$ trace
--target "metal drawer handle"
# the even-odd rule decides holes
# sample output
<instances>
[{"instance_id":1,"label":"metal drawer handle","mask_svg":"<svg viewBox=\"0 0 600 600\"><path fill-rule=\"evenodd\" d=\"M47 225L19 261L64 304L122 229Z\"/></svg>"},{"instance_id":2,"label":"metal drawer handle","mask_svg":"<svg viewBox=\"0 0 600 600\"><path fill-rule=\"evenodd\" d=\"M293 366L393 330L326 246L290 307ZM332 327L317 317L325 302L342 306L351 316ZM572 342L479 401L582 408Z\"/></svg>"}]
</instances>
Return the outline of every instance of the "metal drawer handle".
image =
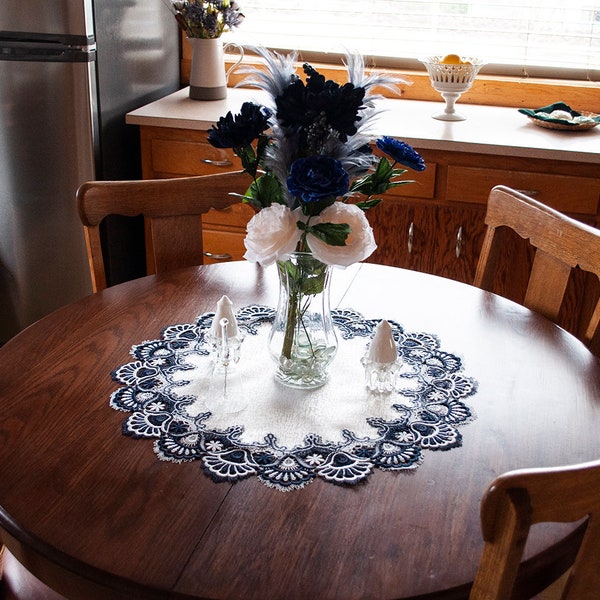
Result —
<instances>
[{"instance_id":1,"label":"metal drawer handle","mask_svg":"<svg viewBox=\"0 0 600 600\"><path fill-rule=\"evenodd\" d=\"M456 259L460 258L461 250L462 250L463 234L463 228L464 227L460 226L457 232L455 249Z\"/></svg>"},{"instance_id":2,"label":"metal drawer handle","mask_svg":"<svg viewBox=\"0 0 600 600\"><path fill-rule=\"evenodd\" d=\"M414 233L414 224L412 221L411 223L408 230L408 240L407 245L409 254L412 254L413 245Z\"/></svg>"},{"instance_id":3,"label":"metal drawer handle","mask_svg":"<svg viewBox=\"0 0 600 600\"><path fill-rule=\"evenodd\" d=\"M221 254L217 254L209 252L203 252L203 255L214 260L231 260L233 256L227 253Z\"/></svg>"},{"instance_id":4,"label":"metal drawer handle","mask_svg":"<svg viewBox=\"0 0 600 600\"><path fill-rule=\"evenodd\" d=\"M228 167L233 165L233 164L229 159L221 160L203 159L202 162L213 166L222 167Z\"/></svg>"}]
</instances>

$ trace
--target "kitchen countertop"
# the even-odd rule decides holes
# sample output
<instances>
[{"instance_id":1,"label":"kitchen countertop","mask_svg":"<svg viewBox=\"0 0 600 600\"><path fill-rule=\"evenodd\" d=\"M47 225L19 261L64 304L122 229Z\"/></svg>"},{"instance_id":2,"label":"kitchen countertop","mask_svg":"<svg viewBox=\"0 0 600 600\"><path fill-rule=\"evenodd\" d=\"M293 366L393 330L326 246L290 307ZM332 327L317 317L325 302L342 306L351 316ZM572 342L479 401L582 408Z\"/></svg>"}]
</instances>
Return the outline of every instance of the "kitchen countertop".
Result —
<instances>
[{"instance_id":1,"label":"kitchen countertop","mask_svg":"<svg viewBox=\"0 0 600 600\"><path fill-rule=\"evenodd\" d=\"M515 108L495 107L457 103L456 109L468 118L464 121L447 122L434 119L432 115L444 109L443 101L435 102L384 98L379 101L384 110L374 125L374 134L396 137L420 149L442 150L532 158L538 158L600 164L600 127L582 131L558 131L545 129L535 125ZM128 113L126 119L127 124L198 130L206 130L229 111L238 112L244 101L262 102L266 94L260 90L249 88L229 88L227 99L215 101L190 100L187 87Z\"/></svg>"}]
</instances>

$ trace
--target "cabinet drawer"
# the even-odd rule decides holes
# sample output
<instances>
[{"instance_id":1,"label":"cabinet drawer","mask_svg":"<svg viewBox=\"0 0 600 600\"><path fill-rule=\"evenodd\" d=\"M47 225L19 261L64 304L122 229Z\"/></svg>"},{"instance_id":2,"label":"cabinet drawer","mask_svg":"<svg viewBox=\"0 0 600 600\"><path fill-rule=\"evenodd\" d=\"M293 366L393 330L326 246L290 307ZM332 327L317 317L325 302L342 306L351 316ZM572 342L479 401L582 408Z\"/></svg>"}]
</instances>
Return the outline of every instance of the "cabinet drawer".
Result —
<instances>
[{"instance_id":1,"label":"cabinet drawer","mask_svg":"<svg viewBox=\"0 0 600 600\"><path fill-rule=\"evenodd\" d=\"M214 227L214 225L240 228L244 234L247 223L255 213L249 204L239 203L231 206L225 209L219 210L211 210L202 217L203 223Z\"/></svg>"},{"instance_id":2,"label":"cabinet drawer","mask_svg":"<svg viewBox=\"0 0 600 600\"><path fill-rule=\"evenodd\" d=\"M244 233L236 233L207 229L203 229L203 239L204 263L209 264L219 262L224 262L230 260L241 260L245 251L245 247L243 243L245 237Z\"/></svg>"},{"instance_id":3,"label":"cabinet drawer","mask_svg":"<svg viewBox=\"0 0 600 600\"><path fill-rule=\"evenodd\" d=\"M490 191L495 185L504 185L523 192L544 203L562 212L584 214L596 214L600 197L600 179L543 173L455 166L449 166L447 181L447 200L452 201L469 202L485 204Z\"/></svg>"},{"instance_id":4,"label":"cabinet drawer","mask_svg":"<svg viewBox=\"0 0 600 600\"><path fill-rule=\"evenodd\" d=\"M230 149L218 149L207 143L187 141L162 139L153 139L151 143L152 149L152 168L155 172L168 173L176 175L196 175L209 174L240 169L241 165L239 160Z\"/></svg>"},{"instance_id":5,"label":"cabinet drawer","mask_svg":"<svg viewBox=\"0 0 600 600\"><path fill-rule=\"evenodd\" d=\"M384 203L388 197L402 197L425 198L430 199L435 196L435 187L436 169L437 165L434 163L427 163L425 171L417 172L409 169L402 177L405 180L410 180L414 183L407 183L391 189L383 197Z\"/></svg>"}]
</instances>

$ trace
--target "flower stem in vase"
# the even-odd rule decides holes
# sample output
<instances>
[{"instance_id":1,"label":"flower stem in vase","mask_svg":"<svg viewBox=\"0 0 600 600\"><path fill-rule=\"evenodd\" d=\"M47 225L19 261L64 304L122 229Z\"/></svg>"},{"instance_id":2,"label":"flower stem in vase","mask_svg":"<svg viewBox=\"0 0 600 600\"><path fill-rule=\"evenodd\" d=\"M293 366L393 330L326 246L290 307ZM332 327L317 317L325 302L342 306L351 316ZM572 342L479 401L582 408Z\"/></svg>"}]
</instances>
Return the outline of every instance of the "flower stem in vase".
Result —
<instances>
[{"instance_id":1,"label":"flower stem in vase","mask_svg":"<svg viewBox=\"0 0 600 600\"><path fill-rule=\"evenodd\" d=\"M294 339L297 323L298 301L297 294L291 294L289 298L287 315L284 338L283 345L281 353L284 358L291 359L292 355L292 350Z\"/></svg>"},{"instance_id":2,"label":"flower stem in vase","mask_svg":"<svg viewBox=\"0 0 600 600\"><path fill-rule=\"evenodd\" d=\"M328 367L335 355L337 348L337 342L331 318L329 303L329 283L330 267L317 260L309 253L291 253L287 258L278 262L280 285L280 295L277 312L273 325L269 343L272 355L278 367L275 377L290 387L311 388L323 385L328 377Z\"/></svg>"}]
</instances>

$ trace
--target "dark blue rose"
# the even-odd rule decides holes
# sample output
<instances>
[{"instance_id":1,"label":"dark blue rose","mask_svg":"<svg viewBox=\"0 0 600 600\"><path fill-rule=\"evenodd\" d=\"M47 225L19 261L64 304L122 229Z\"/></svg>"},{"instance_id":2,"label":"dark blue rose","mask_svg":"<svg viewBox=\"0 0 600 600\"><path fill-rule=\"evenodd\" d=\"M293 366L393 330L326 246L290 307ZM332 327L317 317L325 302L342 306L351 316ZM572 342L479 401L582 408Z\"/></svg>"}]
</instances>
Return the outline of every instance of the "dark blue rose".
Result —
<instances>
[{"instance_id":1,"label":"dark blue rose","mask_svg":"<svg viewBox=\"0 0 600 600\"><path fill-rule=\"evenodd\" d=\"M208 140L211 145L218 148L244 148L250 144L262 133L269 128L268 119L270 115L268 110L251 102L245 102L241 108L241 112L235 116L229 111L225 117L221 117L215 126L212 126L208 133Z\"/></svg>"},{"instance_id":2,"label":"dark blue rose","mask_svg":"<svg viewBox=\"0 0 600 600\"><path fill-rule=\"evenodd\" d=\"M388 136L384 136L376 141L376 146L383 152L391 157L394 161L412 169L416 171L423 171L426 167L425 163L421 155L408 144L402 141L392 138Z\"/></svg>"},{"instance_id":3,"label":"dark blue rose","mask_svg":"<svg viewBox=\"0 0 600 600\"><path fill-rule=\"evenodd\" d=\"M344 195L349 190L349 176L339 161L331 157L323 155L317 155L305 158L300 158L292 163L287 181L288 191L305 204L315 203L330 199L334 201L336 197Z\"/></svg>"}]
</instances>

